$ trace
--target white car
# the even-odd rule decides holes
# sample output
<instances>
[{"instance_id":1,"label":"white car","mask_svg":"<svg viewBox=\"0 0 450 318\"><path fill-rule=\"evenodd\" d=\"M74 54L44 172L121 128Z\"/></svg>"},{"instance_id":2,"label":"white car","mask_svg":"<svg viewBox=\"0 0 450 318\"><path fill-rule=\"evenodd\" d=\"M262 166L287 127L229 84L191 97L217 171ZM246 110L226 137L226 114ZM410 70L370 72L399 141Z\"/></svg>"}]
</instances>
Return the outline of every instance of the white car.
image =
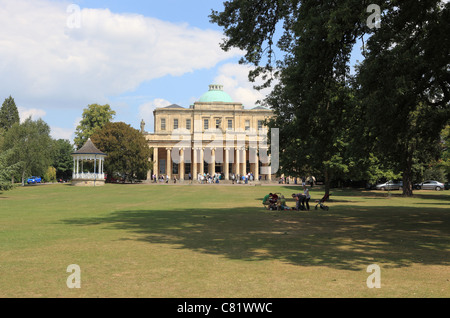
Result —
<instances>
[{"instance_id":1,"label":"white car","mask_svg":"<svg viewBox=\"0 0 450 318\"><path fill-rule=\"evenodd\" d=\"M388 190L402 190L403 185L402 181L397 182L390 180L385 183L379 184L377 184L375 188L378 190L383 190L381 191Z\"/></svg>"},{"instance_id":2,"label":"white car","mask_svg":"<svg viewBox=\"0 0 450 318\"><path fill-rule=\"evenodd\" d=\"M432 180L428 180L418 184L415 184L414 187L419 190L421 189L428 190L435 190L437 191L444 190L444 184L440 182Z\"/></svg>"}]
</instances>

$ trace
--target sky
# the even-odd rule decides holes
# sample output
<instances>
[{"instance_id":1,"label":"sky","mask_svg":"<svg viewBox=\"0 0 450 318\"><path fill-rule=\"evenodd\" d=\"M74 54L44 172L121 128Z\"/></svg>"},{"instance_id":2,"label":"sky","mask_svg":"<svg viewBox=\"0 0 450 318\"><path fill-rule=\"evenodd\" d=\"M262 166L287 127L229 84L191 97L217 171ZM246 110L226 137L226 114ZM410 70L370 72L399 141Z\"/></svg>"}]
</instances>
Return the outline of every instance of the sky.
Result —
<instances>
[{"instance_id":1,"label":"sky","mask_svg":"<svg viewBox=\"0 0 450 318\"><path fill-rule=\"evenodd\" d=\"M207 91L210 84L222 84L226 92L237 102L242 102L245 108L253 108L270 90L256 91L248 80L249 66L239 65L238 61L244 54L237 49L226 53L219 47L224 37L222 29L208 20L211 10L221 11L223 1L213 0L167 0L163 1L111 0L0 0L0 102L10 96L14 97L22 121L31 116L34 120L41 118L50 126L52 138L73 140L75 130L81 118L83 110L90 104L109 104L116 113L114 121L122 121L139 130L142 118L146 123L146 131L153 132L153 109L175 104L188 108Z\"/></svg>"}]
</instances>

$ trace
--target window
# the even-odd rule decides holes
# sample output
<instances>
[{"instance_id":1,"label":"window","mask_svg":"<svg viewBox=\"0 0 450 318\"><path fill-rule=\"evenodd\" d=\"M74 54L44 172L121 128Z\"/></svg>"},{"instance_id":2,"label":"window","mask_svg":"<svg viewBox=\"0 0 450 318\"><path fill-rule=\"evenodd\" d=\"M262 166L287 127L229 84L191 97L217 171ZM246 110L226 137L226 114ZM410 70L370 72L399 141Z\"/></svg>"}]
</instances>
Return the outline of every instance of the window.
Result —
<instances>
[{"instance_id":1,"label":"window","mask_svg":"<svg viewBox=\"0 0 450 318\"><path fill-rule=\"evenodd\" d=\"M186 129L189 130L191 129L191 119L186 119Z\"/></svg>"},{"instance_id":2,"label":"window","mask_svg":"<svg viewBox=\"0 0 450 318\"><path fill-rule=\"evenodd\" d=\"M231 129L229 130L233 129L233 120L229 119L228 122L228 129Z\"/></svg>"},{"instance_id":3,"label":"window","mask_svg":"<svg viewBox=\"0 0 450 318\"><path fill-rule=\"evenodd\" d=\"M204 119L204 130L208 130L209 128L209 120L208 119Z\"/></svg>"},{"instance_id":4,"label":"window","mask_svg":"<svg viewBox=\"0 0 450 318\"><path fill-rule=\"evenodd\" d=\"M246 120L245 123L245 130L250 130L250 120Z\"/></svg>"},{"instance_id":5,"label":"window","mask_svg":"<svg viewBox=\"0 0 450 318\"><path fill-rule=\"evenodd\" d=\"M166 130L166 120L165 118L161 118L161 130Z\"/></svg>"},{"instance_id":6,"label":"window","mask_svg":"<svg viewBox=\"0 0 450 318\"><path fill-rule=\"evenodd\" d=\"M215 121L216 123L216 127L214 128L219 129L220 127L221 120L220 119L216 119Z\"/></svg>"},{"instance_id":7,"label":"window","mask_svg":"<svg viewBox=\"0 0 450 318\"><path fill-rule=\"evenodd\" d=\"M258 130L264 129L263 128L263 121L262 120L258 120Z\"/></svg>"},{"instance_id":8,"label":"window","mask_svg":"<svg viewBox=\"0 0 450 318\"><path fill-rule=\"evenodd\" d=\"M174 129L178 129L178 119L174 119Z\"/></svg>"}]
</instances>

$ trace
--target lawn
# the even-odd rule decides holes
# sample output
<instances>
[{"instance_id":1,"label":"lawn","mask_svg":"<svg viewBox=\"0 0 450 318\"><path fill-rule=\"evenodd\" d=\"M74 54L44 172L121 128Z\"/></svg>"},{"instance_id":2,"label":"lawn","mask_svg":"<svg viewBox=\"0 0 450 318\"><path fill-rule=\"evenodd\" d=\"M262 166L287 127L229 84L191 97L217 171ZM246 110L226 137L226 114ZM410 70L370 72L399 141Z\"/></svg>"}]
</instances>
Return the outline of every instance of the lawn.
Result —
<instances>
[{"instance_id":1,"label":"lawn","mask_svg":"<svg viewBox=\"0 0 450 318\"><path fill-rule=\"evenodd\" d=\"M0 194L0 297L243 297L247 298L350 297L450 297L450 191L416 191L414 198L403 198L398 191L392 191L390 196L384 192L355 190L334 190L329 211L270 211L263 209L261 201L266 192L281 192L287 197L300 190L294 186L201 185L197 186L163 185L107 185L103 187L85 188L59 184L20 187ZM69 289L65 283L69 275L66 270L70 264L78 264L81 270L81 289ZM381 268L381 288L368 288L366 282L369 274L366 267L375 263ZM315 186L311 192L313 200L323 197L323 190Z\"/></svg>"}]
</instances>

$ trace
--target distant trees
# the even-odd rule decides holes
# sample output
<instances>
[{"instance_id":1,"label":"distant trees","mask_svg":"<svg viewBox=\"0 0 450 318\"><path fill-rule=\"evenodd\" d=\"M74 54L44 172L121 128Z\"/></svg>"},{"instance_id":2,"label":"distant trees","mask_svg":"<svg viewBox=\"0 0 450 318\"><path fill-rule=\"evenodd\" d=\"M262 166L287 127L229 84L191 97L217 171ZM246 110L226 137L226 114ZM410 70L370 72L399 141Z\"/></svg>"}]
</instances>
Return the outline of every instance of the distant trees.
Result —
<instances>
[{"instance_id":1,"label":"distant trees","mask_svg":"<svg viewBox=\"0 0 450 318\"><path fill-rule=\"evenodd\" d=\"M14 99L10 96L6 98L2 105L0 109L0 130L6 131L10 129L15 123L19 123L19 114Z\"/></svg>"},{"instance_id":2,"label":"distant trees","mask_svg":"<svg viewBox=\"0 0 450 318\"><path fill-rule=\"evenodd\" d=\"M149 160L151 151L145 138L140 131L133 128L129 125L122 122L106 123L103 128L99 129L90 137L92 141L99 149L107 154L104 168L109 177L124 177L125 181L134 181L138 179L146 179L148 170L150 169L150 164Z\"/></svg>"},{"instance_id":3,"label":"distant trees","mask_svg":"<svg viewBox=\"0 0 450 318\"><path fill-rule=\"evenodd\" d=\"M59 139L57 140L52 140L51 154L52 160L52 165L55 169L56 179L62 179L66 180L71 178L72 174L73 166L73 159L71 155L74 151L73 146L69 140Z\"/></svg>"},{"instance_id":4,"label":"distant trees","mask_svg":"<svg viewBox=\"0 0 450 318\"><path fill-rule=\"evenodd\" d=\"M11 181L11 177L19 167L20 163L14 162L11 160L12 152L14 152L10 149L5 151L0 151L0 191L3 191L11 189L13 185Z\"/></svg>"},{"instance_id":5,"label":"distant trees","mask_svg":"<svg viewBox=\"0 0 450 318\"><path fill-rule=\"evenodd\" d=\"M76 129L74 141L76 149L80 149L85 143L96 131L104 126L112 120L117 113L111 109L110 105L107 104L105 105L92 104L83 110L82 118L79 124Z\"/></svg>"},{"instance_id":6,"label":"distant trees","mask_svg":"<svg viewBox=\"0 0 450 318\"><path fill-rule=\"evenodd\" d=\"M10 151L9 162L9 166L16 166L22 181L22 185L24 185L26 177L32 173L34 174L43 175L46 170L51 164L51 146L52 140L50 136L50 127L41 119L34 121L29 116L22 124L18 123L13 124L8 131L4 134L4 138L2 146L2 151Z\"/></svg>"}]
</instances>

